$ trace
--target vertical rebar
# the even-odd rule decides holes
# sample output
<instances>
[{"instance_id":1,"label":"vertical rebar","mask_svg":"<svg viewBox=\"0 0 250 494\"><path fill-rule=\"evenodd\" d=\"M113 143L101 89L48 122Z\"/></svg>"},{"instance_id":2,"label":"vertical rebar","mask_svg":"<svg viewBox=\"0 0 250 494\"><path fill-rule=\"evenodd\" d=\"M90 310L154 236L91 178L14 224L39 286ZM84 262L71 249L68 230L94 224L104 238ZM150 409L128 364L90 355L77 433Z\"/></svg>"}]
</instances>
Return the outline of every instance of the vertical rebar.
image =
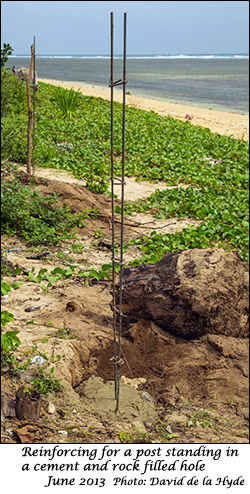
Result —
<instances>
[{"instance_id":1,"label":"vertical rebar","mask_svg":"<svg viewBox=\"0 0 250 494\"><path fill-rule=\"evenodd\" d=\"M117 412L119 408L120 374L120 366L122 362L121 355L122 312L122 299L123 277L123 245L124 223L124 196L125 174L125 113L126 77L126 28L127 14L124 12L124 31L123 54L123 78L116 81L114 81L113 72L113 65L114 55L113 51L114 31L113 13L112 11L110 16L111 28L111 52L110 75L111 101L111 170L112 222L112 291L113 328L114 348L112 360L114 361L115 396L116 404L115 412ZM123 85L123 106L122 129L122 177L119 181L121 185L121 220L120 243L120 285L119 308L116 307L115 286L115 244L114 193L114 146L113 110L113 92L114 86ZM117 350L116 331L117 323L117 313L119 313L118 330L118 353Z\"/></svg>"},{"instance_id":2,"label":"vertical rebar","mask_svg":"<svg viewBox=\"0 0 250 494\"><path fill-rule=\"evenodd\" d=\"M33 125L32 144L32 174L33 180L35 177L35 97L36 93L35 80L35 56L36 58L35 49L35 35L34 38L33 42L34 48L34 53L33 58L34 56L33 63Z\"/></svg>"},{"instance_id":3,"label":"vertical rebar","mask_svg":"<svg viewBox=\"0 0 250 494\"><path fill-rule=\"evenodd\" d=\"M113 55L114 35L114 16L112 11L110 15L111 33L111 51L110 74L111 102L111 177L112 215L112 299L113 321L113 332L114 346L113 350L114 368L115 392L115 399L117 396L117 376L116 353L116 313L115 290L115 241L114 218L114 160L113 137L113 103L114 79L113 74L114 70L113 65Z\"/></svg>"},{"instance_id":4,"label":"vertical rebar","mask_svg":"<svg viewBox=\"0 0 250 494\"><path fill-rule=\"evenodd\" d=\"M126 29L127 13L124 13L124 29L123 52L123 77L122 81L123 87L123 113L122 136L122 169L121 192L121 223L120 246L120 281L119 314L119 321L118 344L117 367L117 385L116 408L116 412L119 407L120 376L121 349L122 318L122 300L123 278L123 272L124 268L123 261L123 250L124 216L124 197L125 175L125 108L126 86Z\"/></svg>"}]
</instances>

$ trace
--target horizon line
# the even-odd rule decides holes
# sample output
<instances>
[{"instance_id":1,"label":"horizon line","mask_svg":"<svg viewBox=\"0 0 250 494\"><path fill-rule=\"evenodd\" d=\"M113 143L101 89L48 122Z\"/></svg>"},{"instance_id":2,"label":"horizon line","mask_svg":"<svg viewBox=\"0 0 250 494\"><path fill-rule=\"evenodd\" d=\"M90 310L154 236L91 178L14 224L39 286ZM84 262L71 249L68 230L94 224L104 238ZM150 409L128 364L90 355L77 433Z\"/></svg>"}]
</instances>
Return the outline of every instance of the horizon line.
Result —
<instances>
[{"instance_id":1,"label":"horizon line","mask_svg":"<svg viewBox=\"0 0 250 494\"><path fill-rule=\"evenodd\" d=\"M232 55L245 56L249 56L249 53L236 52L224 53L214 53L208 52L206 53L156 53L152 54L148 53L140 54L142 53L128 54L127 53L127 57L146 56L173 56L227 56ZM102 57L106 57L110 56L110 53L97 53L93 54L83 53L37 53L37 55L44 56L83 56L94 57L98 56ZM30 56L30 53L19 53L15 54L11 54L10 57L21 56ZM117 54L113 56L123 56L123 54Z\"/></svg>"}]
</instances>

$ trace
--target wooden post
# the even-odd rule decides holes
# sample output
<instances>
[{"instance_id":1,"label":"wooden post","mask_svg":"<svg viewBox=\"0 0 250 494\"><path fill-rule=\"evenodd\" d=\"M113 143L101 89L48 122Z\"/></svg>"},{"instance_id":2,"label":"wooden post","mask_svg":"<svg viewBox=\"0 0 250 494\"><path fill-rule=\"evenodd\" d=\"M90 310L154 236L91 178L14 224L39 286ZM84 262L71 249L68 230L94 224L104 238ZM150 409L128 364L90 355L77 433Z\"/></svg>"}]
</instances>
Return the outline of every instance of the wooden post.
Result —
<instances>
[{"instance_id":1,"label":"wooden post","mask_svg":"<svg viewBox=\"0 0 250 494\"><path fill-rule=\"evenodd\" d=\"M39 419L41 407L41 396L39 392L33 389L25 390L25 385L17 390L16 397L16 415L18 419L27 419L32 421L36 421Z\"/></svg>"},{"instance_id":2,"label":"wooden post","mask_svg":"<svg viewBox=\"0 0 250 494\"><path fill-rule=\"evenodd\" d=\"M28 109L28 122L27 141L28 146L27 155L27 172L29 176L29 179L31 176L31 149L32 145L31 140L32 120L32 111L30 97L29 83L29 79L27 77L26 84L27 93Z\"/></svg>"},{"instance_id":3,"label":"wooden post","mask_svg":"<svg viewBox=\"0 0 250 494\"><path fill-rule=\"evenodd\" d=\"M26 80L27 99L28 105L28 121L27 142L28 146L27 155L27 172L29 176L30 179L31 177L31 163L32 141L32 111L30 93L29 83L32 76L34 61L34 44L32 44L31 47L31 64L29 73Z\"/></svg>"}]
</instances>

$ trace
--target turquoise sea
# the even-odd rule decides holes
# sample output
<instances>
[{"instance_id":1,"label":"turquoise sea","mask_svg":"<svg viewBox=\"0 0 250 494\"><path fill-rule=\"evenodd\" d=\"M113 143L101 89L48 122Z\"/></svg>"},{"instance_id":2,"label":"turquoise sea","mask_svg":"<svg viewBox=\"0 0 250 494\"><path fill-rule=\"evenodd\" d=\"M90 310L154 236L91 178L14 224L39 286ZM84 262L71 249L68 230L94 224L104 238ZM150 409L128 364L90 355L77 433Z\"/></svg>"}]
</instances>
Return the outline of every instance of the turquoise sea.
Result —
<instances>
[{"instance_id":1,"label":"turquoise sea","mask_svg":"<svg viewBox=\"0 0 250 494\"><path fill-rule=\"evenodd\" d=\"M245 54L223 55L211 55L181 55L127 56L127 73L128 81L126 90L132 94L173 102L233 112L243 114L249 114L249 56ZM90 56L86 55L42 55L38 54L35 61L38 78L43 78L75 82L108 88L110 75L110 59L109 55ZM23 66L30 67L30 56L17 55L10 57L6 67L16 66L16 68ZM120 79L122 75L122 56L116 56L114 62L115 79ZM122 88L116 88L117 92Z\"/></svg>"}]
</instances>

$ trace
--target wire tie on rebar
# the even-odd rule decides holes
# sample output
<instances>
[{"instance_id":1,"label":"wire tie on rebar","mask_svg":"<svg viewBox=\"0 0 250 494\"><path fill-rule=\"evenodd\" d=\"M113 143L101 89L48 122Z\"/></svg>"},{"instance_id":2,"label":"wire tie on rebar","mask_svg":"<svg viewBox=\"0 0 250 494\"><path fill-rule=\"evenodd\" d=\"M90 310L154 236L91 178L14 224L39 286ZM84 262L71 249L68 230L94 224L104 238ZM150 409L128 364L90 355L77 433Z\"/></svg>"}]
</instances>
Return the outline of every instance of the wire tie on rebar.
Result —
<instances>
[{"instance_id":1,"label":"wire tie on rebar","mask_svg":"<svg viewBox=\"0 0 250 494\"><path fill-rule=\"evenodd\" d=\"M118 357L119 356L114 356L110 358L110 361L114 361L115 366L116 365L120 365L124 364L124 360L123 359Z\"/></svg>"},{"instance_id":2,"label":"wire tie on rebar","mask_svg":"<svg viewBox=\"0 0 250 494\"><path fill-rule=\"evenodd\" d=\"M128 316L122 312L120 312L120 309L116 307L115 307L110 303L109 305L112 311L113 311L119 314L123 317L127 318Z\"/></svg>"},{"instance_id":3,"label":"wire tie on rebar","mask_svg":"<svg viewBox=\"0 0 250 494\"><path fill-rule=\"evenodd\" d=\"M118 313L119 313L119 309L114 306L110 303L110 308L114 311Z\"/></svg>"},{"instance_id":4,"label":"wire tie on rebar","mask_svg":"<svg viewBox=\"0 0 250 494\"><path fill-rule=\"evenodd\" d=\"M122 178L117 177L113 178L111 176L111 181L113 181L113 185L117 185L115 186L122 185L126 185L126 180L124 179L123 181ZM115 183L114 180L120 181L118 182L120 183Z\"/></svg>"},{"instance_id":5,"label":"wire tie on rebar","mask_svg":"<svg viewBox=\"0 0 250 494\"><path fill-rule=\"evenodd\" d=\"M114 87L120 85L126 84L128 81L128 79L123 80L121 79L118 80L112 83L110 81L109 86L110 87Z\"/></svg>"},{"instance_id":6,"label":"wire tie on rebar","mask_svg":"<svg viewBox=\"0 0 250 494\"><path fill-rule=\"evenodd\" d=\"M124 313L119 311L119 313L122 317L127 318L128 316L124 314Z\"/></svg>"}]
</instances>

